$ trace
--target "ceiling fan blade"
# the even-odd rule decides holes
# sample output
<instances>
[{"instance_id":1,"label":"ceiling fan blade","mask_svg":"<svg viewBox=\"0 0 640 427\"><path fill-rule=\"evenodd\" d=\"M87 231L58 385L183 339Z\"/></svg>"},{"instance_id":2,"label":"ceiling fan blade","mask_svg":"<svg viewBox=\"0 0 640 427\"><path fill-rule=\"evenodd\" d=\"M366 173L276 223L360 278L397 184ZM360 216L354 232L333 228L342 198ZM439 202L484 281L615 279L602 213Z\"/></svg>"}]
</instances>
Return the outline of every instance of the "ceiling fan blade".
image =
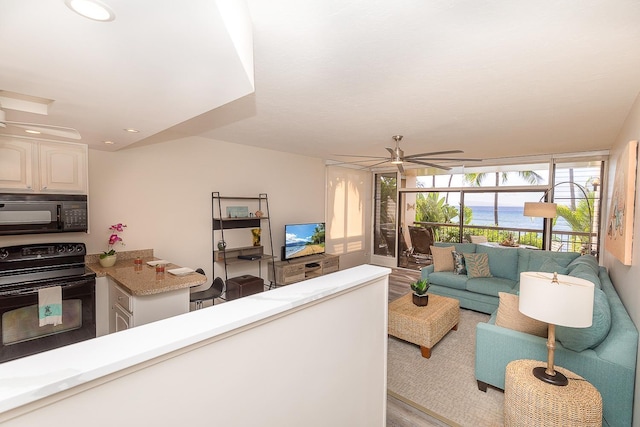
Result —
<instances>
[{"instance_id":1,"label":"ceiling fan blade","mask_svg":"<svg viewBox=\"0 0 640 427\"><path fill-rule=\"evenodd\" d=\"M444 170L451 170L451 168L449 167L444 166L432 163L424 162L411 159L406 159L407 162L418 164L422 165L436 168Z\"/></svg>"},{"instance_id":2,"label":"ceiling fan blade","mask_svg":"<svg viewBox=\"0 0 640 427\"><path fill-rule=\"evenodd\" d=\"M336 163L332 163L333 165L350 164L358 164L376 161L378 161L378 159L385 159L381 162L384 163L390 160L385 157L384 158L372 159L365 160L351 161L344 161L342 162L336 161ZM379 164L381 163L377 163L375 164Z\"/></svg>"},{"instance_id":3,"label":"ceiling fan blade","mask_svg":"<svg viewBox=\"0 0 640 427\"><path fill-rule=\"evenodd\" d=\"M369 167L373 167L386 163L390 162L390 160L388 159L374 164L372 165L367 166Z\"/></svg>"},{"instance_id":4,"label":"ceiling fan blade","mask_svg":"<svg viewBox=\"0 0 640 427\"><path fill-rule=\"evenodd\" d=\"M431 161L429 160L438 161L482 161L482 159L466 158L451 158L429 157L404 157L409 161L415 160L424 161Z\"/></svg>"},{"instance_id":5,"label":"ceiling fan blade","mask_svg":"<svg viewBox=\"0 0 640 427\"><path fill-rule=\"evenodd\" d=\"M332 154L333 156L350 157L366 158L375 159L385 159L388 157L372 156L353 155L352 155Z\"/></svg>"},{"instance_id":6,"label":"ceiling fan blade","mask_svg":"<svg viewBox=\"0 0 640 427\"><path fill-rule=\"evenodd\" d=\"M402 165L403 164L399 164L398 162L397 166L398 170L400 173L404 173L404 169Z\"/></svg>"},{"instance_id":7,"label":"ceiling fan blade","mask_svg":"<svg viewBox=\"0 0 640 427\"><path fill-rule=\"evenodd\" d=\"M77 130L72 128L59 126L40 124L20 122L7 121L3 121L4 124L21 128L23 129L36 131L44 134L78 140L81 139L81 136Z\"/></svg>"},{"instance_id":8,"label":"ceiling fan blade","mask_svg":"<svg viewBox=\"0 0 640 427\"><path fill-rule=\"evenodd\" d=\"M422 153L418 154L414 154L407 156L404 157L406 158L412 158L438 155L445 154L457 154L464 153L464 151L460 150L448 150L446 151L441 151Z\"/></svg>"}]
</instances>

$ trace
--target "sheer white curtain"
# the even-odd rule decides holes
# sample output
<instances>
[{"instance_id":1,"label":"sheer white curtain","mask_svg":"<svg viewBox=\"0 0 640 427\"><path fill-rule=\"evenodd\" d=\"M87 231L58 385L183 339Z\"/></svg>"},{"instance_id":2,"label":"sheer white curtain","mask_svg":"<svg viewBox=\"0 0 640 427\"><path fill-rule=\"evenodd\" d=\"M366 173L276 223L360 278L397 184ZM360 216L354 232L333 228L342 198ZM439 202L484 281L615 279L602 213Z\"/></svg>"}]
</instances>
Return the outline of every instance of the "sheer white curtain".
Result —
<instances>
[{"instance_id":1,"label":"sheer white curtain","mask_svg":"<svg viewBox=\"0 0 640 427\"><path fill-rule=\"evenodd\" d=\"M335 166L327 166L326 183L326 252L331 254L340 255L340 268L343 269L369 262L370 246L369 231L371 227L371 172Z\"/></svg>"}]
</instances>

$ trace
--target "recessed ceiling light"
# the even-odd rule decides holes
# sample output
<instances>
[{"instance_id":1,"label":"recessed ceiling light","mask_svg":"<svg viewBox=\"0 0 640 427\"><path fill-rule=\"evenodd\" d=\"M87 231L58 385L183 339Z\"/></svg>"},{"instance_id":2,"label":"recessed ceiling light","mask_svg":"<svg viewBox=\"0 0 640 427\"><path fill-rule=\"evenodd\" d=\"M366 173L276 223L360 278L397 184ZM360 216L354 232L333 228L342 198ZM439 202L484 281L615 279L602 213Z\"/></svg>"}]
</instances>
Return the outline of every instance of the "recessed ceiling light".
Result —
<instances>
[{"instance_id":1,"label":"recessed ceiling light","mask_svg":"<svg viewBox=\"0 0 640 427\"><path fill-rule=\"evenodd\" d=\"M126 132L133 133L139 133L140 131L136 129L130 128L126 128L124 129Z\"/></svg>"},{"instance_id":2,"label":"recessed ceiling light","mask_svg":"<svg viewBox=\"0 0 640 427\"><path fill-rule=\"evenodd\" d=\"M105 143L103 144L111 145L115 144L115 142L110 140L102 141Z\"/></svg>"},{"instance_id":3,"label":"recessed ceiling light","mask_svg":"<svg viewBox=\"0 0 640 427\"><path fill-rule=\"evenodd\" d=\"M72 10L82 16L94 20L104 22L113 21L115 18L115 14L110 7L97 0L65 0L65 4Z\"/></svg>"},{"instance_id":4,"label":"recessed ceiling light","mask_svg":"<svg viewBox=\"0 0 640 427\"><path fill-rule=\"evenodd\" d=\"M26 133L35 134L41 134L41 132L39 131L34 130L30 129L25 130Z\"/></svg>"}]
</instances>

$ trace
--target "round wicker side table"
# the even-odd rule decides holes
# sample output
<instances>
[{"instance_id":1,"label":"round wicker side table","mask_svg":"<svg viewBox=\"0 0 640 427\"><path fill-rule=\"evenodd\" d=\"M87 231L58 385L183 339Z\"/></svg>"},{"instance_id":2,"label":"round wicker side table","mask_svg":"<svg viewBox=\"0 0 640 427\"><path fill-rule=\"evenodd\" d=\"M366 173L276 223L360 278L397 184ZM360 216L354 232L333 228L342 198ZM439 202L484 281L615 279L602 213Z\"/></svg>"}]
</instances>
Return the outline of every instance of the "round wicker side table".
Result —
<instances>
[{"instance_id":1,"label":"round wicker side table","mask_svg":"<svg viewBox=\"0 0 640 427\"><path fill-rule=\"evenodd\" d=\"M504 426L574 426L578 427L597 426L602 426L602 398L597 389L587 381L571 371L555 366L556 370L562 372L569 380L569 384L565 386L557 386L546 383L533 376L532 369L537 366L546 366L546 362L530 360L517 360L509 363L506 368L504 400Z\"/></svg>"}]
</instances>

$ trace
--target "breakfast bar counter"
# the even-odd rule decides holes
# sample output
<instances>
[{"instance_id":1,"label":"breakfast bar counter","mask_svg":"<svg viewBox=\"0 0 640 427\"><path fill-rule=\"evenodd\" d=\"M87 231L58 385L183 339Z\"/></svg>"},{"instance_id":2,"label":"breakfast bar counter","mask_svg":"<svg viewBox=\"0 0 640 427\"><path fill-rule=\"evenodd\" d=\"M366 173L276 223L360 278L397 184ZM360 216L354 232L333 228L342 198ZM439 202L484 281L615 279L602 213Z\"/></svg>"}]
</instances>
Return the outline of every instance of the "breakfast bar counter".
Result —
<instances>
[{"instance_id":1,"label":"breakfast bar counter","mask_svg":"<svg viewBox=\"0 0 640 427\"><path fill-rule=\"evenodd\" d=\"M164 273L156 273L155 267L148 265L147 262L152 261L159 261L154 257L146 257L142 258L142 264L135 264L135 259L130 259L118 260L114 266L110 267L102 267L98 262L87 264L87 267L96 273L97 277L108 277L112 279L126 291L133 296L144 296L179 290L194 287L202 284L206 282L206 276L195 272L183 275L176 275L169 273L169 270L180 268L180 266L170 263L166 263Z\"/></svg>"},{"instance_id":2,"label":"breakfast bar counter","mask_svg":"<svg viewBox=\"0 0 640 427\"><path fill-rule=\"evenodd\" d=\"M85 260L87 268L96 273L96 335L101 336L186 313L190 311L190 288L204 284L207 280L204 275L188 269L182 269L181 274L173 274L168 271L181 268L177 265L154 257L153 250L142 250L138 251L119 252L116 264L111 267L104 267L99 264L99 255L88 255ZM152 261L162 261L164 272L157 272Z\"/></svg>"}]
</instances>

